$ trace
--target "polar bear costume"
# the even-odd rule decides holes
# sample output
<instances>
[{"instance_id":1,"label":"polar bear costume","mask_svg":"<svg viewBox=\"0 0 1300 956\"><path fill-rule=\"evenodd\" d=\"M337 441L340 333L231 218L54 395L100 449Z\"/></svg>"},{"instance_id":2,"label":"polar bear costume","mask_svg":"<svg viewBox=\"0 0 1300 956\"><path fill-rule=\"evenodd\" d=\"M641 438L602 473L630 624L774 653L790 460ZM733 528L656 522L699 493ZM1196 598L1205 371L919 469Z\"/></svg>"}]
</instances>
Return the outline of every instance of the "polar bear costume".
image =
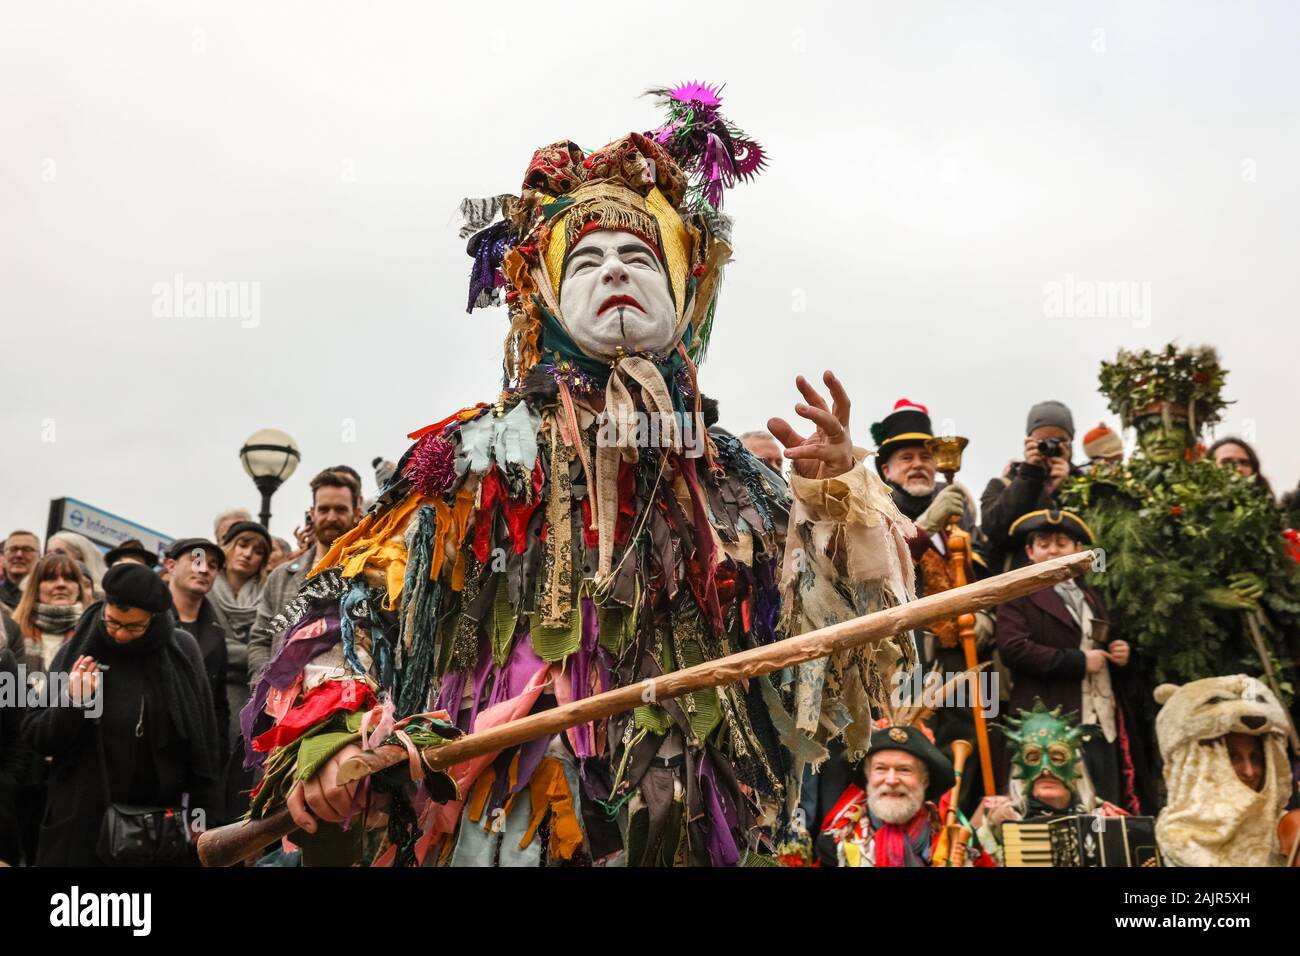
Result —
<instances>
[{"instance_id":1,"label":"polar bear costume","mask_svg":"<svg viewBox=\"0 0 1300 956\"><path fill-rule=\"evenodd\" d=\"M1290 795L1290 772L1285 749L1287 716L1275 696L1261 681L1243 674L1196 680L1181 686L1166 683L1155 688L1155 700L1162 705L1155 724L1168 798L1156 824L1157 842L1168 866L1283 866L1275 828ZM1237 732L1262 738L1265 769L1263 787L1257 793L1240 781L1233 769L1224 735Z\"/></svg>"}]
</instances>

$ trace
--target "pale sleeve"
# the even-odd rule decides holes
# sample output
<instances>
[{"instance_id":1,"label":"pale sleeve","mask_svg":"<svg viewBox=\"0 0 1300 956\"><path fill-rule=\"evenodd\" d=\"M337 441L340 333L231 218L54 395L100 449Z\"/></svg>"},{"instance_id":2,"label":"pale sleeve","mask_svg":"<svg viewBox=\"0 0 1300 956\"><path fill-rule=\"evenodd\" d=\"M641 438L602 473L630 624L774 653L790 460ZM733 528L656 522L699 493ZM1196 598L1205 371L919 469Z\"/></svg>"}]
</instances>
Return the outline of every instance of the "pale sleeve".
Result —
<instances>
[{"instance_id":1,"label":"pale sleeve","mask_svg":"<svg viewBox=\"0 0 1300 956\"><path fill-rule=\"evenodd\" d=\"M864 465L868 453L855 447L855 465L848 473L830 479L806 479L794 474L791 480L792 502L781 567L782 627L785 636L794 636L913 600L914 571L907 542L914 525L897 509L884 482ZM905 672L916 665L916 648L909 633L799 665L795 668L793 725L783 737L800 774L805 760L815 768L826 758L825 742L836 737L843 737L850 760L866 750L874 718L893 712L888 695L892 676L900 666Z\"/></svg>"},{"instance_id":2,"label":"pale sleeve","mask_svg":"<svg viewBox=\"0 0 1300 956\"><path fill-rule=\"evenodd\" d=\"M797 572L818 569L855 582L868 582L882 584L900 604L914 597L915 575L907 542L914 533L914 526L896 507L885 483L865 466L866 451L855 447L855 465L848 473L831 479L807 479L796 474L791 477L792 509L783 570L783 584L788 586Z\"/></svg>"}]
</instances>

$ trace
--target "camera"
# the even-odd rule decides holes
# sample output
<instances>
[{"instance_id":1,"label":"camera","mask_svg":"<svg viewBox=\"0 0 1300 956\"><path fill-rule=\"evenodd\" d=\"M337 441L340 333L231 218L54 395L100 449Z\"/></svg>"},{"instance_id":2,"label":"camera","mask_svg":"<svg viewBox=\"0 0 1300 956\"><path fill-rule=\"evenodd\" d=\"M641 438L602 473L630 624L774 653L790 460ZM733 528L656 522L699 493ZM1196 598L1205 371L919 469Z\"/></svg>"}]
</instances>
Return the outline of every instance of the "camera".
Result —
<instances>
[{"instance_id":1,"label":"camera","mask_svg":"<svg viewBox=\"0 0 1300 956\"><path fill-rule=\"evenodd\" d=\"M1059 438L1054 437L1037 441L1037 448L1040 454L1046 457L1061 457L1063 452L1063 441Z\"/></svg>"}]
</instances>

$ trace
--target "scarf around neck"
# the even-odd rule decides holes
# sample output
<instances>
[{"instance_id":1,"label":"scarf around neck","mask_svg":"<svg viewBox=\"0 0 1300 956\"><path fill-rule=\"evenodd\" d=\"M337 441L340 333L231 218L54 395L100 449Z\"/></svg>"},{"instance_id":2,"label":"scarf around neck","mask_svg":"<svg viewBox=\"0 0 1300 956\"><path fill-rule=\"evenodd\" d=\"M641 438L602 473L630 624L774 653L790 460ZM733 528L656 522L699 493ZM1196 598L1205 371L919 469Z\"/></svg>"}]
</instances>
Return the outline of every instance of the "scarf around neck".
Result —
<instances>
[{"instance_id":1,"label":"scarf around neck","mask_svg":"<svg viewBox=\"0 0 1300 956\"><path fill-rule=\"evenodd\" d=\"M75 627L83 612L83 605L78 602L70 605L60 605L37 603L32 618L32 624L39 632L51 634L64 634Z\"/></svg>"},{"instance_id":2,"label":"scarf around neck","mask_svg":"<svg viewBox=\"0 0 1300 956\"><path fill-rule=\"evenodd\" d=\"M258 605L263 587L263 580L256 576L246 580L237 595L234 591L224 571L216 576L208 597L219 613L231 625L232 635L242 643L247 643L256 615Z\"/></svg>"},{"instance_id":3,"label":"scarf around neck","mask_svg":"<svg viewBox=\"0 0 1300 956\"><path fill-rule=\"evenodd\" d=\"M875 866L880 867L922 867L928 865L931 845L930 805L924 802L914 817L902 824L892 824L883 822L868 810L868 814L874 834L875 852Z\"/></svg>"},{"instance_id":4,"label":"scarf around neck","mask_svg":"<svg viewBox=\"0 0 1300 956\"><path fill-rule=\"evenodd\" d=\"M907 492L899 485L891 481L887 481L894 502L900 511L910 520L914 521L927 509L944 485L936 482L935 488L929 494L922 496L916 496Z\"/></svg>"}]
</instances>

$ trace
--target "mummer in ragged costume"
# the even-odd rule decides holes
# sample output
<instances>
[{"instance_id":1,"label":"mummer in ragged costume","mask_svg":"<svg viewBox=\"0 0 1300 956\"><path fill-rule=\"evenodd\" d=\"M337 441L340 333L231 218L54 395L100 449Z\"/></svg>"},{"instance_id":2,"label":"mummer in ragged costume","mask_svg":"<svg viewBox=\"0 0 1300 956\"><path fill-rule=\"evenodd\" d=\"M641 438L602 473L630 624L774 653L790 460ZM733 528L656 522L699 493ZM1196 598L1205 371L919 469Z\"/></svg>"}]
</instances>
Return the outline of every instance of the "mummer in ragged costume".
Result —
<instances>
[{"instance_id":1,"label":"mummer in ragged costume","mask_svg":"<svg viewBox=\"0 0 1300 956\"><path fill-rule=\"evenodd\" d=\"M873 718L888 710L888 675L915 662L915 649L906 637L737 684L643 705L633 711L426 775L413 754L410 769L342 787L336 782L340 762L387 739L425 746L463 731L481 731L541 710L909 600L914 586L906 540L912 529L850 439L848 396L833 374L823 377L831 401L800 377L798 412L815 430L806 438L780 418L768 422L795 469L788 489L732 438L708 435L696 369L708 343L722 268L730 257L730 222L719 212L725 187L754 175L763 163L759 146L720 116L717 89L689 84L657 92L670 118L650 134L632 133L589 154L567 140L536 151L519 195L465 202L472 267L469 306L504 302L509 312L503 390L494 402L470 406L413 433L414 444L360 526L338 540L282 614L283 643L242 718L251 761L265 770L249 812L257 818L286 803L301 828L306 862L393 861L400 865L731 865L759 862L787 837L806 769L820 764L833 737L859 757L869 745ZM377 847L361 833L388 817Z\"/></svg>"}]
</instances>

